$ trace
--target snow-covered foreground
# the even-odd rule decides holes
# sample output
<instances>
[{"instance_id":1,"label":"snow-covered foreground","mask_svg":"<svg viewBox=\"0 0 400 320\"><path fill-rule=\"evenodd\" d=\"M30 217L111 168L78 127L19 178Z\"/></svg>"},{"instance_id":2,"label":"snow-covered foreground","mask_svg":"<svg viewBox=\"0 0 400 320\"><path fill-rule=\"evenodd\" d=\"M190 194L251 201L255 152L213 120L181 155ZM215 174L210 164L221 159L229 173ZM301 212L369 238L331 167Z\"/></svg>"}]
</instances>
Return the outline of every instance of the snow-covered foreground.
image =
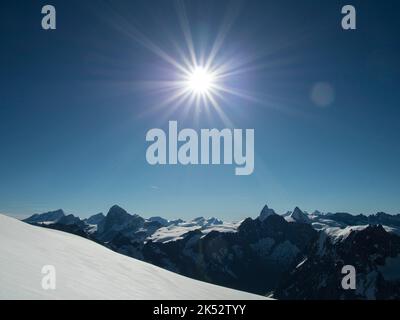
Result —
<instances>
[{"instance_id":1,"label":"snow-covered foreground","mask_svg":"<svg viewBox=\"0 0 400 320\"><path fill-rule=\"evenodd\" d=\"M146 299L223 299L227 300L244 299L264 299L264 297L221 287L190 279L167 271L146 263L121 255L91 241L74 235L29 225L12 218L0 214L0 299ZM46 265L53 265L56 270L56 290L43 290L42 285L42 268Z\"/></svg>"}]
</instances>

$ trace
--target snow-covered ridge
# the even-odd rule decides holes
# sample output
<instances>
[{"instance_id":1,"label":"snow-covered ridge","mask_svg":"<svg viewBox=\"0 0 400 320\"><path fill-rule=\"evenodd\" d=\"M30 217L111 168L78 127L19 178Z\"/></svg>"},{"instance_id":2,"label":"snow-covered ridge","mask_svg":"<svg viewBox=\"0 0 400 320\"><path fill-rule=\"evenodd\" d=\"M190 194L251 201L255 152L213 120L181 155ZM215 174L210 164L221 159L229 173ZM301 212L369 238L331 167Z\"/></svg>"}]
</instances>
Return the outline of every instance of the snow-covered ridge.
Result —
<instances>
[{"instance_id":1,"label":"snow-covered ridge","mask_svg":"<svg viewBox=\"0 0 400 320\"><path fill-rule=\"evenodd\" d=\"M367 229L369 225L358 225L356 226L350 226L342 228L336 227L330 227L323 229L323 233L325 233L329 238L332 243L333 243L346 240L350 235L353 232L361 231ZM392 228L387 226L383 226L384 230L387 232L391 233L395 233L395 230Z\"/></svg>"},{"instance_id":2,"label":"snow-covered ridge","mask_svg":"<svg viewBox=\"0 0 400 320\"><path fill-rule=\"evenodd\" d=\"M338 241L343 241L353 232L364 230L369 226L367 225L363 225L359 226L349 226L344 228L334 227L327 228L322 231L329 237L330 241L334 243Z\"/></svg>"},{"instance_id":3,"label":"snow-covered ridge","mask_svg":"<svg viewBox=\"0 0 400 320\"><path fill-rule=\"evenodd\" d=\"M188 232L197 230L201 231L203 235L205 235L213 231L224 232L236 232L238 227L241 222L233 223L229 223L225 222L215 223L214 218L208 219L203 219L203 221L201 222L194 220L187 222L182 222L174 224L169 225L158 229L152 235L147 238L147 241L160 242L167 242L179 240L183 238Z\"/></svg>"},{"instance_id":4,"label":"snow-covered ridge","mask_svg":"<svg viewBox=\"0 0 400 320\"><path fill-rule=\"evenodd\" d=\"M214 217L210 218L199 217L192 220L186 221L181 219L173 220L168 220L161 217L152 217L147 219L137 215L130 214L120 206L113 205L106 216L101 213L97 214L86 219L81 219L71 214L67 215L61 209L40 214L36 214L23 221L31 224L52 227L59 230L67 231L63 226L70 225L74 225L80 229L85 233L91 235L96 233L96 237L106 242L112 239L116 233L121 232L126 236L139 241L168 242L183 239L189 232L197 230L201 232L204 236L213 231L224 232L236 232L241 222L225 222Z\"/></svg>"},{"instance_id":5,"label":"snow-covered ridge","mask_svg":"<svg viewBox=\"0 0 400 320\"><path fill-rule=\"evenodd\" d=\"M161 217L143 218L138 215L130 214L122 208L116 205L109 210L108 215L97 214L87 219L81 219L72 215L66 215L62 209L42 214L36 214L23 221L33 224L47 226L56 229L71 232L77 234L86 234L107 243L119 233L130 239L141 243L152 242L164 243L184 239L190 232L198 231L204 236L213 231L224 233L236 232L242 222L227 222L214 218L207 218L200 217L189 221L179 220L168 220ZM282 215L287 222L309 224L316 230L328 230L334 228L345 229L351 226L363 226L371 224L382 224L388 232L400 233L400 215L389 215L381 212L371 216L359 215L353 215L346 213L324 214L317 210L310 214L297 207L293 210ZM273 209L265 205L257 219L263 223L271 216L278 215ZM332 229L330 233L340 233L340 230Z\"/></svg>"},{"instance_id":6,"label":"snow-covered ridge","mask_svg":"<svg viewBox=\"0 0 400 320\"><path fill-rule=\"evenodd\" d=\"M63 232L33 226L0 214L0 299L171 299L234 299L263 299L264 297L213 285L190 279L137 260L119 254L89 240ZM41 270L44 265L53 265L56 269L56 290L44 290L41 286L42 277Z\"/></svg>"}]
</instances>

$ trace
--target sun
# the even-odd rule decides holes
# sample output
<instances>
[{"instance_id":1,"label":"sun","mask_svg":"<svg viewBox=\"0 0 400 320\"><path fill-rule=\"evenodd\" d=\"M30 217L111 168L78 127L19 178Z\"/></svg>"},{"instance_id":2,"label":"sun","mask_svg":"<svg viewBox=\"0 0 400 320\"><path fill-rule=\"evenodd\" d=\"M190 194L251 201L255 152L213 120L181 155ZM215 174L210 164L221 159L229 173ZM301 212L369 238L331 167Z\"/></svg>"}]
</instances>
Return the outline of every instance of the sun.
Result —
<instances>
[{"instance_id":1,"label":"sun","mask_svg":"<svg viewBox=\"0 0 400 320\"><path fill-rule=\"evenodd\" d=\"M191 92L196 95L206 95L210 94L215 84L215 78L214 74L210 71L203 67L198 66L193 69L190 73L187 78L187 89Z\"/></svg>"}]
</instances>

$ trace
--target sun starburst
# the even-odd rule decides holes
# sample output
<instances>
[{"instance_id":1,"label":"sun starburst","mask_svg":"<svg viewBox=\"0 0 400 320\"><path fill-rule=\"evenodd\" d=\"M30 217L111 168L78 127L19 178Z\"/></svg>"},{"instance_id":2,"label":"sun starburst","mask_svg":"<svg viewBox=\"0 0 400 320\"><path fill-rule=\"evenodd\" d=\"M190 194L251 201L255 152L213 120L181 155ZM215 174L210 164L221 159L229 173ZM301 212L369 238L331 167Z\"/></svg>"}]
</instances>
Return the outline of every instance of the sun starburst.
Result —
<instances>
[{"instance_id":1,"label":"sun starburst","mask_svg":"<svg viewBox=\"0 0 400 320\"><path fill-rule=\"evenodd\" d=\"M188 15L183 0L175 0L176 10L183 37L183 42L179 38L169 37L173 46L169 46L167 50L148 37L141 31L120 17L109 17L113 22L119 20L119 24L115 25L119 30L160 58L165 63L160 70L151 73L158 76L137 82L136 86L152 92L154 96L161 98L156 106L149 107L144 113L154 113L164 109L164 116L169 116L177 111L183 116L190 114L196 117L200 112L205 111L207 115L215 114L226 124L230 126L231 122L224 109L230 96L248 100L252 99L252 95L243 89L237 89L242 84L232 84L232 79L240 74L246 73L251 62L242 52L240 56L236 55L240 47L236 44L236 48L225 52L224 47L228 33L240 11L238 6L230 6L225 16L221 21L220 29L215 33L215 38L211 46L200 41L194 41ZM174 46L175 50L171 50Z\"/></svg>"},{"instance_id":2,"label":"sun starburst","mask_svg":"<svg viewBox=\"0 0 400 320\"><path fill-rule=\"evenodd\" d=\"M187 88L195 95L205 95L210 94L214 86L215 82L215 78L213 73L203 67L196 67L190 74L187 78Z\"/></svg>"}]
</instances>

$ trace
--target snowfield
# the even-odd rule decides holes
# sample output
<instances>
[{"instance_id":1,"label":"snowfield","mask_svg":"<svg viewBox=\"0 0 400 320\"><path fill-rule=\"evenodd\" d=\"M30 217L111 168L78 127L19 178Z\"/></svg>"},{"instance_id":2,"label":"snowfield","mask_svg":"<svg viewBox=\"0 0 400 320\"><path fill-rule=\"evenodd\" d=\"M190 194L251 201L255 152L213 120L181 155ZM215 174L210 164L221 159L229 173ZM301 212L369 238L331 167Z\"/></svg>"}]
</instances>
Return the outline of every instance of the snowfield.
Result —
<instances>
[{"instance_id":1,"label":"snowfield","mask_svg":"<svg viewBox=\"0 0 400 320\"><path fill-rule=\"evenodd\" d=\"M0 299L107 299L137 299L150 300L157 299L208 300L266 299L265 297L221 287L190 279L137 260L119 254L89 240L66 233L33 226L27 224L12 218L0 214ZM41 283L44 276L41 272L44 265L53 265L56 269L56 290L46 290L42 289Z\"/></svg>"},{"instance_id":2,"label":"snowfield","mask_svg":"<svg viewBox=\"0 0 400 320\"><path fill-rule=\"evenodd\" d=\"M229 223L224 222L220 224L214 225L207 225L203 226L194 222L183 222L178 224L160 228L153 234L145 240L150 240L154 242L160 242L165 243L178 240L183 239L186 234L191 231L199 230L204 236L209 233L213 231L224 232L230 232L232 233L237 232L237 229L241 222L237 222Z\"/></svg>"}]
</instances>

